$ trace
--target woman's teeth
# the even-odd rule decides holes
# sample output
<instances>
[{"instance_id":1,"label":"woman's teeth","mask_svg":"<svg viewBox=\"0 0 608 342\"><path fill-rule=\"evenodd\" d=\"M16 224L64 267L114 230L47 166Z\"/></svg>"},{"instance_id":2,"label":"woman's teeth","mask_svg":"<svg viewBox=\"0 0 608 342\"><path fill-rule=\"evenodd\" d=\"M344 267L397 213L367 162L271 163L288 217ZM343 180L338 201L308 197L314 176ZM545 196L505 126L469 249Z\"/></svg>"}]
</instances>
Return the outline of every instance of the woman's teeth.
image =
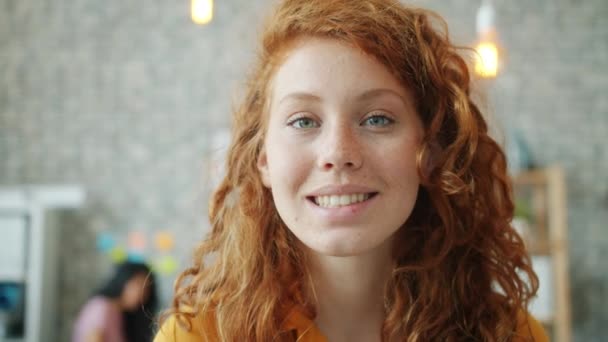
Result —
<instances>
[{"instance_id":1,"label":"woman's teeth","mask_svg":"<svg viewBox=\"0 0 608 342\"><path fill-rule=\"evenodd\" d=\"M325 208L333 208L351 205L352 204L362 202L370 198L371 195L368 193L365 194L361 193L362 194L340 195L322 196L318 196L314 197L314 202L318 205Z\"/></svg>"}]
</instances>

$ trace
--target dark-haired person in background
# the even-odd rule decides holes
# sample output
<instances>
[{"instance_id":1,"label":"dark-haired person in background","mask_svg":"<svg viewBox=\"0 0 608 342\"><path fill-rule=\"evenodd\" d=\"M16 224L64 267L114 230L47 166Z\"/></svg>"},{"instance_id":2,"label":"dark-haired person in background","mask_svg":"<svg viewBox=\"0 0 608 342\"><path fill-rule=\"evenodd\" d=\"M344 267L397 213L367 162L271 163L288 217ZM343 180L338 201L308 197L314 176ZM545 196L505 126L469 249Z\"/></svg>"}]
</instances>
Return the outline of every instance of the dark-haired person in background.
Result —
<instances>
[{"instance_id":1,"label":"dark-haired person in background","mask_svg":"<svg viewBox=\"0 0 608 342\"><path fill-rule=\"evenodd\" d=\"M139 341L150 341L152 336L152 324L156 310L157 302L156 283L149 267L141 263L126 262L117 266L112 278L87 301L79 313L74 326L72 342L94 342L109 341L114 342Z\"/></svg>"}]
</instances>

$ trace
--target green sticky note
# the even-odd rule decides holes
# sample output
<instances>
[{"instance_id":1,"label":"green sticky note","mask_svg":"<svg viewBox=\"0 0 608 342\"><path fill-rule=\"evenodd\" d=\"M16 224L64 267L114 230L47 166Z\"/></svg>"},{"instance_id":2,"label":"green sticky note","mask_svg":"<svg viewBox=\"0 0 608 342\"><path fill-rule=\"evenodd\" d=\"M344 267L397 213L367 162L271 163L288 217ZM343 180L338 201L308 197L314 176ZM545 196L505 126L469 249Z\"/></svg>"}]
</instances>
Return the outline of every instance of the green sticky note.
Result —
<instances>
[{"instance_id":1,"label":"green sticky note","mask_svg":"<svg viewBox=\"0 0 608 342\"><path fill-rule=\"evenodd\" d=\"M124 248L120 247L114 247L109 253L109 255L111 259L114 263L120 263L124 262L127 258L127 253Z\"/></svg>"}]
</instances>

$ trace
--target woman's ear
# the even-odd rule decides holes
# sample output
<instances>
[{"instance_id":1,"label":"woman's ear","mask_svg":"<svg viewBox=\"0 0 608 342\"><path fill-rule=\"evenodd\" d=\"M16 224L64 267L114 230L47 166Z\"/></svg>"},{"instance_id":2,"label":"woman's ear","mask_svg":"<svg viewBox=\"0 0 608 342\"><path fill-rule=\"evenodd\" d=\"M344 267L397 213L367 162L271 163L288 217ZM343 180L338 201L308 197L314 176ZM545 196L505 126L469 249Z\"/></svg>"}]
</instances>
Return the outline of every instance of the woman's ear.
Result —
<instances>
[{"instance_id":1,"label":"woman's ear","mask_svg":"<svg viewBox=\"0 0 608 342\"><path fill-rule=\"evenodd\" d=\"M263 147L258 157L257 164L258 170L259 170L262 182L267 188L270 188L270 178L268 168L267 155L264 147Z\"/></svg>"}]
</instances>

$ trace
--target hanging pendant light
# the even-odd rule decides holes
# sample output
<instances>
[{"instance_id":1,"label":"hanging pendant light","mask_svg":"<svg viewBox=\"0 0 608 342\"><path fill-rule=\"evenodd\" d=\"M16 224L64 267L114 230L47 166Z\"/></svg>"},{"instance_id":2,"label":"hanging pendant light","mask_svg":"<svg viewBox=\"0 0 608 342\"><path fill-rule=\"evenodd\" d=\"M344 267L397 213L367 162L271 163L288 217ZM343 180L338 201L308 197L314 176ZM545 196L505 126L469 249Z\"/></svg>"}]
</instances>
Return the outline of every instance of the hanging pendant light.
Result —
<instances>
[{"instance_id":1,"label":"hanging pendant light","mask_svg":"<svg viewBox=\"0 0 608 342\"><path fill-rule=\"evenodd\" d=\"M207 24L212 21L213 15L213 0L191 0L191 16L194 23L201 25Z\"/></svg>"},{"instance_id":2,"label":"hanging pendant light","mask_svg":"<svg viewBox=\"0 0 608 342\"><path fill-rule=\"evenodd\" d=\"M491 0L484 0L477 12L477 16L476 25L478 37L478 43L475 49L477 53L475 64L475 72L480 76L486 78L495 78L498 72L499 56L497 44L497 34L495 24L495 12Z\"/></svg>"}]
</instances>

